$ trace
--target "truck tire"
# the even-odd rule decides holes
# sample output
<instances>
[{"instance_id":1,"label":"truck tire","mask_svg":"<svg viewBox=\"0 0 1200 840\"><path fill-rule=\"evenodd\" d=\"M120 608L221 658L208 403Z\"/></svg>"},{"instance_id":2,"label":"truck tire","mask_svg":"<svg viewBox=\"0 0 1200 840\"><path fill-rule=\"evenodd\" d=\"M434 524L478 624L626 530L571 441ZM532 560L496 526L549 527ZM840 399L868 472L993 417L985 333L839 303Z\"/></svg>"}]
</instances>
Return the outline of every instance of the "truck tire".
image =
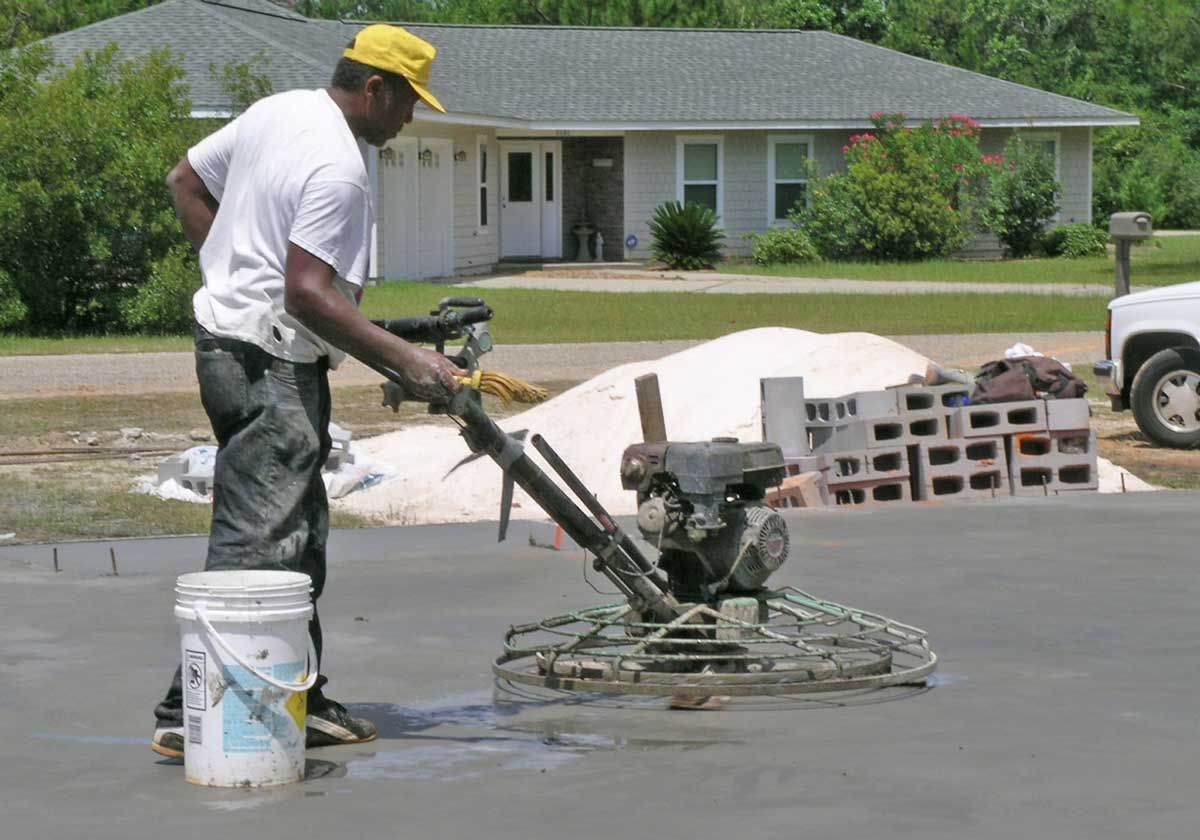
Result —
<instances>
[{"instance_id":1,"label":"truck tire","mask_svg":"<svg viewBox=\"0 0 1200 840\"><path fill-rule=\"evenodd\" d=\"M1200 351L1189 348L1172 348L1159 351L1144 362L1133 379L1130 403L1135 420L1142 433L1153 442L1172 448L1190 448L1200 444Z\"/></svg>"}]
</instances>

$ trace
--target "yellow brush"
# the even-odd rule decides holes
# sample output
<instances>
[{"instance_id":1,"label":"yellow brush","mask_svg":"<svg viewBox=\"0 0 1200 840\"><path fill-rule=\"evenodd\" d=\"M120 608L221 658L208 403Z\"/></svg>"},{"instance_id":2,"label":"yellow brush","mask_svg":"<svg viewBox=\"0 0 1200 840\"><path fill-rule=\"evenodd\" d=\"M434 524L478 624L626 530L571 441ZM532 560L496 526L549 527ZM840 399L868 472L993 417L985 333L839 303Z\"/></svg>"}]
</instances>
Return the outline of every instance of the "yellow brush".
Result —
<instances>
[{"instance_id":1,"label":"yellow brush","mask_svg":"<svg viewBox=\"0 0 1200 840\"><path fill-rule=\"evenodd\" d=\"M549 395L547 390L502 373L476 370L471 376L462 376L456 377L462 386L499 397L506 404L513 402L535 404L545 401Z\"/></svg>"}]
</instances>

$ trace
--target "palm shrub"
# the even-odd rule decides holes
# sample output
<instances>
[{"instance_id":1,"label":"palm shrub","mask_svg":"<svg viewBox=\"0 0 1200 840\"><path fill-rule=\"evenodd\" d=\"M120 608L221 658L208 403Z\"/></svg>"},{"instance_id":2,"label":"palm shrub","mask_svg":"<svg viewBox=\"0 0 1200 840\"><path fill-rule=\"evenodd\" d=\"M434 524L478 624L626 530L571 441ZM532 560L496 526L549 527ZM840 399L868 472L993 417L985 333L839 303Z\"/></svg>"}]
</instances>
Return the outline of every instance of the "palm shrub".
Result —
<instances>
[{"instance_id":1,"label":"palm shrub","mask_svg":"<svg viewBox=\"0 0 1200 840\"><path fill-rule=\"evenodd\" d=\"M717 217L715 212L706 206L694 203L683 204L673 201L663 203L656 208L649 226L652 237L651 251L654 259L663 263L670 268L692 270L710 267L721 259L721 250L724 234L717 226Z\"/></svg>"}]
</instances>

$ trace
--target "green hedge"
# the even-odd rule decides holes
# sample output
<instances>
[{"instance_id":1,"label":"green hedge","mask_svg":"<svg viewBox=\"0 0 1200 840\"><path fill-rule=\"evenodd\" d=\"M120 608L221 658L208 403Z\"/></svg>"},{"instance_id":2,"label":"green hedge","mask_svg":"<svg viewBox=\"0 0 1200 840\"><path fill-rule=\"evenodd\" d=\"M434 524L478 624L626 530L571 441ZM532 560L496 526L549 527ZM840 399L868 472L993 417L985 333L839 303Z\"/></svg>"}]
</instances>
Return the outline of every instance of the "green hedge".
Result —
<instances>
[{"instance_id":1,"label":"green hedge","mask_svg":"<svg viewBox=\"0 0 1200 840\"><path fill-rule=\"evenodd\" d=\"M125 314L135 310L131 303L173 249L184 241L164 184L165 175L184 153L194 132L180 63L166 50L135 61L123 60L115 47L81 57L71 67L54 67L46 50L35 47L0 55L0 316L10 328L45 334L128 328Z\"/></svg>"}]
</instances>

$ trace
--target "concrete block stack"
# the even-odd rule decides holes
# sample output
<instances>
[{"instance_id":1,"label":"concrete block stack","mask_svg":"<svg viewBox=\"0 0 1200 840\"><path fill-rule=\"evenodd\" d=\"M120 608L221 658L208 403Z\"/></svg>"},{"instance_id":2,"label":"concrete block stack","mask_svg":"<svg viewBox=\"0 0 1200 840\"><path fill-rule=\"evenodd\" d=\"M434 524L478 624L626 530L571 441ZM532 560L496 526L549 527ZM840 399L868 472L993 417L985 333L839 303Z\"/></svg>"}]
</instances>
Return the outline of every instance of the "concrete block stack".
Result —
<instances>
[{"instance_id":1,"label":"concrete block stack","mask_svg":"<svg viewBox=\"0 0 1200 840\"><path fill-rule=\"evenodd\" d=\"M810 505L816 491L809 490L806 501L797 496L801 476L823 488L821 496L831 505L853 507L877 506L936 499L990 499L1009 496L1046 495L1098 488L1096 444L1087 399L1043 400L970 405L967 385L908 385L875 392L860 392L836 398L804 399L802 379L793 379L763 380L762 403L764 439L778 442L773 434L786 441L782 446L789 469L790 490L767 500L780 507Z\"/></svg>"},{"instance_id":2,"label":"concrete block stack","mask_svg":"<svg viewBox=\"0 0 1200 840\"><path fill-rule=\"evenodd\" d=\"M156 481L160 484L172 478L182 487L200 495L207 495L212 488L213 470L216 452L216 448L211 446L198 446L166 458L159 464Z\"/></svg>"}]
</instances>

